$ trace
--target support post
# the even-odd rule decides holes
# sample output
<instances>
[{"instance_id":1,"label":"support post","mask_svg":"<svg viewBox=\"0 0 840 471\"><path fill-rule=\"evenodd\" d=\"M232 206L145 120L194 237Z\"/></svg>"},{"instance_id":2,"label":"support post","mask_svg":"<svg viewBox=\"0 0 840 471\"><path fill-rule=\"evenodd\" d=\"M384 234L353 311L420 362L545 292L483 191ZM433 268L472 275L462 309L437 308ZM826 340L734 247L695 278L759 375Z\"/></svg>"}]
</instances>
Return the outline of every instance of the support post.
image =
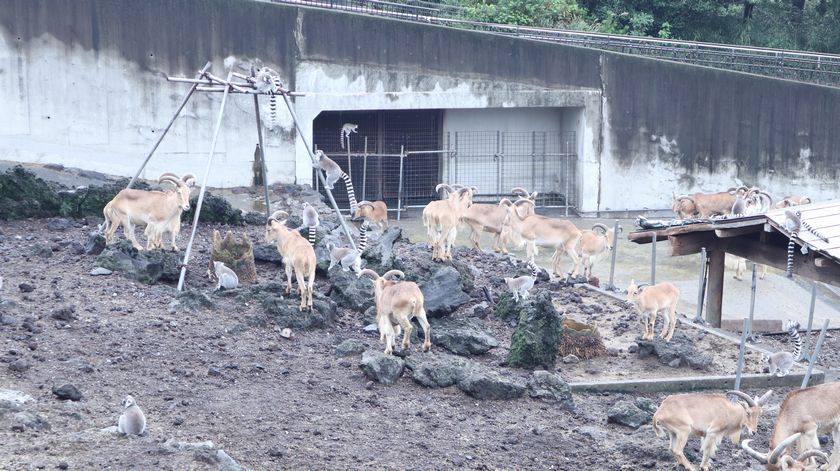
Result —
<instances>
[{"instance_id":1,"label":"support post","mask_svg":"<svg viewBox=\"0 0 840 471\"><path fill-rule=\"evenodd\" d=\"M318 171L316 174L318 179L324 186L329 200L338 217L339 221L352 249L356 251L356 245L353 239L352 234L334 198L330 189L326 188L326 184L322 172ZM309 145L304 134L301 129L295 112L288 95L283 93L284 101L289 111L298 134L304 145L312 161L313 165L318 163L312 149Z\"/></svg>"},{"instance_id":2,"label":"support post","mask_svg":"<svg viewBox=\"0 0 840 471\"><path fill-rule=\"evenodd\" d=\"M811 300L809 309L809 313L807 329L805 336L804 346L801 350L799 358L795 361L800 361L807 358L807 353L810 348L810 338L813 322L813 317L814 315L817 290L816 282L812 282L811 296Z\"/></svg>"},{"instance_id":3,"label":"support post","mask_svg":"<svg viewBox=\"0 0 840 471\"><path fill-rule=\"evenodd\" d=\"M126 188L131 188L148 163L150 159L177 118L189 100L199 84L197 83L193 83L188 92L175 112L173 116L163 131L159 136L157 141L147 156L139 169L129 182ZM208 61L202 70L198 72L199 77L203 76L210 68L212 63Z\"/></svg>"},{"instance_id":4,"label":"support post","mask_svg":"<svg viewBox=\"0 0 840 471\"><path fill-rule=\"evenodd\" d=\"M616 291L617 289L614 283L614 275L616 263L617 255L617 249L619 238L618 236L619 232L619 220L615 220L614 229L614 238L611 257L611 265L609 282L605 289Z\"/></svg>"},{"instance_id":5,"label":"support post","mask_svg":"<svg viewBox=\"0 0 840 471\"><path fill-rule=\"evenodd\" d=\"M401 146L400 153L399 179L398 187L397 208L397 220L399 221L401 218L403 192L404 160L405 155L404 150L404 146Z\"/></svg>"},{"instance_id":6,"label":"support post","mask_svg":"<svg viewBox=\"0 0 840 471\"><path fill-rule=\"evenodd\" d=\"M736 377L734 387L735 390L740 390L741 379L744 362L745 349L746 339L748 334L747 330L748 326L748 319L744 318L743 322L742 331L740 339L739 354L736 371Z\"/></svg>"},{"instance_id":7,"label":"support post","mask_svg":"<svg viewBox=\"0 0 840 471\"><path fill-rule=\"evenodd\" d=\"M819 351L824 340L829 323L829 319L825 319L820 335L814 350L809 360L809 364L801 386L801 390L807 387L815 363L818 357Z\"/></svg>"},{"instance_id":8,"label":"support post","mask_svg":"<svg viewBox=\"0 0 840 471\"><path fill-rule=\"evenodd\" d=\"M753 324L755 303L755 299L757 283L757 265L753 261L752 265L751 288L751 295L749 315L748 337L751 342L757 342L757 338L753 330Z\"/></svg>"},{"instance_id":9,"label":"support post","mask_svg":"<svg viewBox=\"0 0 840 471\"><path fill-rule=\"evenodd\" d=\"M704 246L701 250L700 272L699 279L698 294L697 309L695 317L692 321L699 323L703 323L704 321L702 317L703 307L705 298L707 257L706 249Z\"/></svg>"},{"instance_id":10,"label":"support post","mask_svg":"<svg viewBox=\"0 0 840 471\"><path fill-rule=\"evenodd\" d=\"M197 228L204 196L214 155L226 102L229 95L230 87L226 87L221 103L217 120L215 126L209 154L205 171L196 206L191 234L185 253L182 264L177 288L180 293L183 289L186 271L188 265ZM231 69L228 74L227 80L230 81L233 72Z\"/></svg>"},{"instance_id":11,"label":"support post","mask_svg":"<svg viewBox=\"0 0 840 471\"><path fill-rule=\"evenodd\" d=\"M565 143L565 176L564 174L565 185L564 196L565 216L568 217L569 213L570 198L569 193L569 178L570 163L569 144L568 139ZM654 248L656 241L654 235Z\"/></svg>"},{"instance_id":12,"label":"support post","mask_svg":"<svg viewBox=\"0 0 840 471\"><path fill-rule=\"evenodd\" d=\"M259 102L259 95L254 94L254 102L258 139L260 149L260 153L263 179L264 192L266 216L266 222L271 214L270 202L269 197L267 168L266 164L263 140ZM252 69L251 73L253 77L256 72Z\"/></svg>"},{"instance_id":13,"label":"support post","mask_svg":"<svg viewBox=\"0 0 840 471\"><path fill-rule=\"evenodd\" d=\"M710 252L709 261L708 286L706 318L707 322L713 327L721 327L722 311L722 302L724 279L724 268L725 252L721 249L715 249Z\"/></svg>"},{"instance_id":14,"label":"support post","mask_svg":"<svg viewBox=\"0 0 840 471\"><path fill-rule=\"evenodd\" d=\"M651 269L650 284L653 285L656 283L656 256L657 240L657 236L654 232L651 245L652 249L651 250Z\"/></svg>"},{"instance_id":15,"label":"support post","mask_svg":"<svg viewBox=\"0 0 840 471\"><path fill-rule=\"evenodd\" d=\"M352 182L352 160L350 146L350 133L348 132L345 137L346 141L347 154L348 164L348 175L351 179Z\"/></svg>"},{"instance_id":16,"label":"support post","mask_svg":"<svg viewBox=\"0 0 840 471\"><path fill-rule=\"evenodd\" d=\"M363 201L367 200L366 193L366 183L367 169L368 147L368 137L365 135L364 140L363 168L362 187L362 199Z\"/></svg>"}]
</instances>

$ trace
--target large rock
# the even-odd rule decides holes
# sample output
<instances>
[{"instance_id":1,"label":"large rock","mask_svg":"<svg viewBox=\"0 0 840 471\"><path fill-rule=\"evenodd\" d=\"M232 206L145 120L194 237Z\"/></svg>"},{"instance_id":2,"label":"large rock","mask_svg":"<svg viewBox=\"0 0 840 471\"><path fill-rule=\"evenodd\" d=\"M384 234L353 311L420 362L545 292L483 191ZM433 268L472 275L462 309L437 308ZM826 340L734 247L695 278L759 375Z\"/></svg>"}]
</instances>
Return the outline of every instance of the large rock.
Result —
<instances>
[{"instance_id":1,"label":"large rock","mask_svg":"<svg viewBox=\"0 0 840 471\"><path fill-rule=\"evenodd\" d=\"M496 371L486 367L481 366L465 369L463 378L458 383L458 388L474 398L485 400L502 400L515 399L522 396L526 387L524 381L517 377L505 376Z\"/></svg>"},{"instance_id":2,"label":"large rock","mask_svg":"<svg viewBox=\"0 0 840 471\"><path fill-rule=\"evenodd\" d=\"M152 284L159 282L177 282L180 274L180 265L181 261L179 253L163 250L139 251L132 247L131 243L126 240L120 240L107 247L96 259L96 265L122 274L143 283Z\"/></svg>"},{"instance_id":3,"label":"large rock","mask_svg":"<svg viewBox=\"0 0 840 471\"><path fill-rule=\"evenodd\" d=\"M676 367L687 365L695 369L706 370L711 366L713 358L710 355L700 351L695 347L692 340L680 331L676 331L673 336L670 343L656 337L652 340L642 340L638 337L636 341L639 346L638 351L639 356L643 358L652 355L656 356L662 364Z\"/></svg>"},{"instance_id":4,"label":"large rock","mask_svg":"<svg viewBox=\"0 0 840 471\"><path fill-rule=\"evenodd\" d=\"M620 401L614 404L608 411L608 422L614 422L634 429L651 422L655 409L650 400L643 398L638 398L634 401Z\"/></svg>"},{"instance_id":5,"label":"large rock","mask_svg":"<svg viewBox=\"0 0 840 471\"><path fill-rule=\"evenodd\" d=\"M304 329L331 327L335 321L337 310L335 302L319 293L313 294L313 308L299 311L300 298L295 290L291 295L278 295L267 291L262 298L261 303L264 317L281 328Z\"/></svg>"},{"instance_id":6,"label":"large rock","mask_svg":"<svg viewBox=\"0 0 840 471\"><path fill-rule=\"evenodd\" d=\"M543 290L536 293L533 299L521 304L518 324L511 338L511 345L507 359L508 365L534 369L537 368L553 370L555 365L559 341L560 325L560 318L552 302L550 292Z\"/></svg>"},{"instance_id":7,"label":"large rock","mask_svg":"<svg viewBox=\"0 0 840 471\"><path fill-rule=\"evenodd\" d=\"M212 223L218 223L230 225L242 225L244 221L242 211L233 207L225 198L214 195L210 192L206 191L202 203L201 213L199 218L199 222ZM181 219L191 224L194 218L195 209L197 208L198 196L197 192L190 200L190 210L183 213Z\"/></svg>"},{"instance_id":8,"label":"large rock","mask_svg":"<svg viewBox=\"0 0 840 471\"><path fill-rule=\"evenodd\" d=\"M14 418L16 422L26 428L40 431L45 430L50 430L51 427L47 419L41 415L31 411L22 411L15 414Z\"/></svg>"},{"instance_id":9,"label":"large rock","mask_svg":"<svg viewBox=\"0 0 840 471\"><path fill-rule=\"evenodd\" d=\"M453 312L459 307L469 302L471 298L462 288L461 274L453 267L445 266L436 271L431 277L422 282L418 282L421 290L424 296L424 306L429 317L441 317L449 314Z\"/></svg>"},{"instance_id":10,"label":"large rock","mask_svg":"<svg viewBox=\"0 0 840 471\"><path fill-rule=\"evenodd\" d=\"M52 391L53 393L58 399L63 400L80 401L83 397L81 392L72 384L67 383L61 386L53 386Z\"/></svg>"},{"instance_id":11,"label":"large rock","mask_svg":"<svg viewBox=\"0 0 840 471\"><path fill-rule=\"evenodd\" d=\"M253 252L253 244L247 232L244 232L241 237L234 237L233 231L228 231L223 239L219 230L214 230L212 238L211 257L209 269L212 274L216 271L213 262L217 261L222 262L229 268L233 270L236 274L240 284L245 283L253 284L257 282L257 277Z\"/></svg>"},{"instance_id":12,"label":"large rock","mask_svg":"<svg viewBox=\"0 0 840 471\"><path fill-rule=\"evenodd\" d=\"M371 279L367 277L359 277L351 271L345 272L339 265L330 271L328 276L332 288L330 293L330 297L337 305L359 312L364 312L375 304L373 283Z\"/></svg>"},{"instance_id":13,"label":"large rock","mask_svg":"<svg viewBox=\"0 0 840 471\"><path fill-rule=\"evenodd\" d=\"M470 368L475 368L477 364L469 360L453 355L442 352L423 352L406 357L406 367L412 371L414 381L424 386L432 388L439 388L448 387L456 384L463 379L465 371Z\"/></svg>"},{"instance_id":14,"label":"large rock","mask_svg":"<svg viewBox=\"0 0 840 471\"><path fill-rule=\"evenodd\" d=\"M31 217L40 218L58 215L61 204L55 188L31 172L18 165L0 175L0 219L19 219Z\"/></svg>"},{"instance_id":15,"label":"large rock","mask_svg":"<svg viewBox=\"0 0 840 471\"><path fill-rule=\"evenodd\" d=\"M485 331L480 321L472 319L450 319L444 318L434 322L431 328L432 343L436 346L441 346L458 355L480 355L498 346L498 341Z\"/></svg>"},{"instance_id":16,"label":"large rock","mask_svg":"<svg viewBox=\"0 0 840 471\"><path fill-rule=\"evenodd\" d=\"M253 245L253 256L256 261L276 263L279 264L282 262L282 258L275 244L271 243L259 243Z\"/></svg>"},{"instance_id":17,"label":"large rock","mask_svg":"<svg viewBox=\"0 0 840 471\"><path fill-rule=\"evenodd\" d=\"M542 370L536 370L528 380L527 386L531 397L548 402L558 403L562 406L570 409L574 408L571 390L569 386L558 374Z\"/></svg>"},{"instance_id":18,"label":"large rock","mask_svg":"<svg viewBox=\"0 0 840 471\"><path fill-rule=\"evenodd\" d=\"M106 246L106 242L104 236L97 232L91 232L86 243L84 247L84 253L88 255L97 255L101 254L104 250Z\"/></svg>"},{"instance_id":19,"label":"large rock","mask_svg":"<svg viewBox=\"0 0 840 471\"><path fill-rule=\"evenodd\" d=\"M336 346L335 355L341 357L357 355L362 353L368 348L366 344L358 340L352 339L347 339Z\"/></svg>"},{"instance_id":20,"label":"large rock","mask_svg":"<svg viewBox=\"0 0 840 471\"><path fill-rule=\"evenodd\" d=\"M366 350L362 355L360 366L364 373L371 379L383 384L393 384L403 373L405 366L405 361L398 357L391 355L387 355L377 350Z\"/></svg>"},{"instance_id":21,"label":"large rock","mask_svg":"<svg viewBox=\"0 0 840 471\"><path fill-rule=\"evenodd\" d=\"M374 239L375 235L371 235L372 231L368 231L369 244L362 256L368 263L368 267L380 273L386 272L394 267L394 249L393 247L395 242L402 239L402 229L396 226L390 226L378 238Z\"/></svg>"},{"instance_id":22,"label":"large rock","mask_svg":"<svg viewBox=\"0 0 840 471\"><path fill-rule=\"evenodd\" d=\"M31 396L20 391L4 389L0 389L0 409L4 409L8 410L17 411L23 410L24 406L29 402L35 401Z\"/></svg>"}]
</instances>

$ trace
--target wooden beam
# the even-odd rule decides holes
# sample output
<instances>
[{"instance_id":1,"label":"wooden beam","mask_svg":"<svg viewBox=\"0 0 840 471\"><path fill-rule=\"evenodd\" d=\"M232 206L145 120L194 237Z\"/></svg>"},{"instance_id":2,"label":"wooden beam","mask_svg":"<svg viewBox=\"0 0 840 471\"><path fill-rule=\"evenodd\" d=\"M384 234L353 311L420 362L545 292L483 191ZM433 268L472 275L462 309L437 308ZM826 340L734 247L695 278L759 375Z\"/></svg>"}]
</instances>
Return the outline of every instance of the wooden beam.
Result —
<instances>
[{"instance_id":1,"label":"wooden beam","mask_svg":"<svg viewBox=\"0 0 840 471\"><path fill-rule=\"evenodd\" d=\"M725 251L720 249L710 250L706 304L706 321L713 327L720 327L722 315L722 303L724 280L724 269Z\"/></svg>"},{"instance_id":2,"label":"wooden beam","mask_svg":"<svg viewBox=\"0 0 840 471\"><path fill-rule=\"evenodd\" d=\"M787 255L786 246L779 243L760 243L744 238L726 239L723 248L726 252L749 259L757 263L764 264L782 270L786 270ZM802 255L797 244L794 254L794 273L802 277L840 287L840 265L832 260L819 256L824 261L820 261L821 266L817 266L814 251L810 251L807 255Z\"/></svg>"},{"instance_id":3,"label":"wooden beam","mask_svg":"<svg viewBox=\"0 0 840 471\"><path fill-rule=\"evenodd\" d=\"M762 231L763 227L762 225L752 225L748 226L744 226L735 228L715 229L715 235L720 238L729 238L747 234L757 233Z\"/></svg>"},{"instance_id":4,"label":"wooden beam","mask_svg":"<svg viewBox=\"0 0 840 471\"><path fill-rule=\"evenodd\" d=\"M678 235L672 235L668 237L671 247L671 256L687 255L699 253L704 246L708 251L717 245L717 239L711 231L701 232Z\"/></svg>"},{"instance_id":5,"label":"wooden beam","mask_svg":"<svg viewBox=\"0 0 840 471\"><path fill-rule=\"evenodd\" d=\"M814 259L814 263L816 267L824 268L825 267L829 267L835 262L833 262L828 259L824 257L817 257Z\"/></svg>"}]
</instances>

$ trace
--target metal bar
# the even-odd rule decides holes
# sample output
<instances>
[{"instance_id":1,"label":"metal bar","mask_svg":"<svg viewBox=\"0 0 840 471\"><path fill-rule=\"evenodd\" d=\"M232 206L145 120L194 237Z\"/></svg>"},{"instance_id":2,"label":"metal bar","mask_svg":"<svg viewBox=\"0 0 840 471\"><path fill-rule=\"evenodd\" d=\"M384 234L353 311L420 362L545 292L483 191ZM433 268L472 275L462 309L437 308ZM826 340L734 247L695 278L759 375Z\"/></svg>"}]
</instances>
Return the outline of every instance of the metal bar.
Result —
<instances>
[{"instance_id":1,"label":"metal bar","mask_svg":"<svg viewBox=\"0 0 840 471\"><path fill-rule=\"evenodd\" d=\"M809 309L809 313L807 329L805 336L805 340L804 345L797 360L798 361L805 359L810 348L810 337L812 329L814 312L817 293L817 287L816 282L812 282L811 296L811 300Z\"/></svg>"},{"instance_id":2,"label":"metal bar","mask_svg":"<svg viewBox=\"0 0 840 471\"><path fill-rule=\"evenodd\" d=\"M821 332L813 353L810 358L808 367L804 378L801 387L802 390L807 386L814 366L818 357L819 352L822 344L824 340L829 323L829 319L825 319Z\"/></svg>"},{"instance_id":3,"label":"metal bar","mask_svg":"<svg viewBox=\"0 0 840 471\"><path fill-rule=\"evenodd\" d=\"M165 136L168 132L180 113L196 90L197 86L196 83L190 87L188 92L185 96L169 122L150 151L139 169L129 182L126 188L131 188L148 163L154 153L159 146ZM209 60L202 69L198 72L199 76L203 76L211 67L212 64Z\"/></svg>"},{"instance_id":4,"label":"metal bar","mask_svg":"<svg viewBox=\"0 0 840 471\"><path fill-rule=\"evenodd\" d=\"M496 131L496 153L494 157L496 161L496 194L499 195L501 194L501 172L502 170L501 165L502 159L501 155L502 151L502 136L501 131Z\"/></svg>"},{"instance_id":5,"label":"metal bar","mask_svg":"<svg viewBox=\"0 0 840 471\"><path fill-rule=\"evenodd\" d=\"M753 324L755 303L755 299L757 283L757 265L754 261L752 264L751 289L751 295L749 315L748 336L751 342L755 342L758 340L754 333L753 328Z\"/></svg>"},{"instance_id":6,"label":"metal bar","mask_svg":"<svg viewBox=\"0 0 840 471\"><path fill-rule=\"evenodd\" d=\"M368 147L368 138L366 135L364 138L363 169L362 186L362 201L367 200L366 193L366 183L367 169Z\"/></svg>"},{"instance_id":7,"label":"metal bar","mask_svg":"<svg viewBox=\"0 0 840 471\"><path fill-rule=\"evenodd\" d=\"M748 326L748 319L745 318L743 321L742 333L740 338L739 353L736 371L736 375L734 387L735 390L740 390L741 379L744 362L745 349L746 339L748 334L747 330Z\"/></svg>"},{"instance_id":8,"label":"metal bar","mask_svg":"<svg viewBox=\"0 0 840 471\"><path fill-rule=\"evenodd\" d=\"M531 181L532 183L530 189L527 190L530 192L534 192L535 190L534 188L536 184L536 144L536 131L532 131L531 156ZM609 283L612 284L612 278Z\"/></svg>"},{"instance_id":9,"label":"metal bar","mask_svg":"<svg viewBox=\"0 0 840 471\"><path fill-rule=\"evenodd\" d=\"M402 146L400 151L401 155L400 159L399 176L399 184L397 202L397 220L399 221L401 218L401 213L402 211L401 206L403 195L404 158L403 155L404 150L404 146Z\"/></svg>"},{"instance_id":10,"label":"metal bar","mask_svg":"<svg viewBox=\"0 0 840 471\"><path fill-rule=\"evenodd\" d=\"M346 235L352 249L356 251L356 245L353 239L352 234L334 198L330 189L326 187L326 183L322 172L316 172L319 181L325 186L325 190L332 206L338 217L340 223ZM311 148L308 143L305 135L302 131L288 95L282 94L285 103L289 111L298 134L309 154L313 166L318 162Z\"/></svg>"},{"instance_id":11,"label":"metal bar","mask_svg":"<svg viewBox=\"0 0 840 471\"><path fill-rule=\"evenodd\" d=\"M702 316L705 294L706 278L707 256L706 249L704 246L701 250L701 257L700 270L699 283L697 307L696 315L693 322L704 323Z\"/></svg>"},{"instance_id":12,"label":"metal bar","mask_svg":"<svg viewBox=\"0 0 840 471\"><path fill-rule=\"evenodd\" d=\"M183 290L186 271L199 220L202 204L208 181L220 129L223 115L229 93L224 93L215 126L209 154L203 179L196 206L191 234L185 253L181 268L178 285L177 288L179 292ZM228 81L232 74L231 70L228 75Z\"/></svg>"},{"instance_id":13,"label":"metal bar","mask_svg":"<svg viewBox=\"0 0 840 471\"><path fill-rule=\"evenodd\" d=\"M345 137L346 141L347 152L348 166L348 172L347 172L352 182L352 162L350 144L350 133L348 132Z\"/></svg>"},{"instance_id":14,"label":"metal bar","mask_svg":"<svg viewBox=\"0 0 840 471\"><path fill-rule=\"evenodd\" d=\"M614 283L614 277L617 255L617 249L619 238L618 236L619 232L619 220L615 220L614 229L614 238L611 257L611 264L609 282L606 288L610 290L616 290L616 287Z\"/></svg>"},{"instance_id":15,"label":"metal bar","mask_svg":"<svg viewBox=\"0 0 840 471\"><path fill-rule=\"evenodd\" d=\"M267 221L271 214L269 192L268 187L269 185L263 140L260 110L259 105L259 97L254 94L254 105L256 120L258 139L260 149L261 165L262 169L266 216Z\"/></svg>"},{"instance_id":16,"label":"metal bar","mask_svg":"<svg viewBox=\"0 0 840 471\"><path fill-rule=\"evenodd\" d=\"M195 88L197 91L208 92L218 92L223 93L227 87L219 86L199 86ZM271 93L267 92L261 92L254 90L249 90L245 89L241 91L237 90L231 90L230 93L235 94L271 95ZM289 92L288 95L296 97L305 96L307 95L305 93L297 92Z\"/></svg>"},{"instance_id":17,"label":"metal bar","mask_svg":"<svg viewBox=\"0 0 840 471\"><path fill-rule=\"evenodd\" d=\"M565 155L565 172L564 176L565 184L564 197L565 201L564 202L566 207L565 210L565 216L569 216L569 157L568 153L569 147L569 143L567 139L565 142L566 157ZM655 283L655 268L656 267L652 268L653 272L652 279L652 283ZM653 263L655 266L655 236L654 239L654 254Z\"/></svg>"},{"instance_id":18,"label":"metal bar","mask_svg":"<svg viewBox=\"0 0 840 471\"><path fill-rule=\"evenodd\" d=\"M650 280L651 278L650 284L653 285L656 283L656 255L657 239L657 235L654 233L652 240L651 247L652 247L651 252L651 273Z\"/></svg>"}]
</instances>

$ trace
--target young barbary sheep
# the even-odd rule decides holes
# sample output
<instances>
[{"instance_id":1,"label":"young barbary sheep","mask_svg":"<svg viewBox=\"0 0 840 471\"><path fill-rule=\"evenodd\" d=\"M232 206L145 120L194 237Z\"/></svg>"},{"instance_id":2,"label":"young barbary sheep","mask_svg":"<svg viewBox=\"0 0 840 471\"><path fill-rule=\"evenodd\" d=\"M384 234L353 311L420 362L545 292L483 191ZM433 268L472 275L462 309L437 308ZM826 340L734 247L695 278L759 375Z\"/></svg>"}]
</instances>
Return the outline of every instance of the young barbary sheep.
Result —
<instances>
[{"instance_id":1,"label":"young barbary sheep","mask_svg":"<svg viewBox=\"0 0 840 471\"><path fill-rule=\"evenodd\" d=\"M410 349L410 339L413 328L410 320L416 317L424 331L423 351L429 351L431 347L430 334L430 328L424 307L424 297L418 286L413 282L399 281L404 278L404 273L398 270L391 270L380 277L377 273L369 269L365 269L360 272L358 276L367 276L374 280L375 300L377 314L376 318L381 340L385 340L386 346L384 351L385 355L392 354L395 347L395 338L400 335L401 327L404 332L402 344L403 351Z\"/></svg>"},{"instance_id":2,"label":"young barbary sheep","mask_svg":"<svg viewBox=\"0 0 840 471\"><path fill-rule=\"evenodd\" d=\"M123 401L124 410L118 420L118 432L129 435L142 435L146 427L146 419L143 412L136 403L134 399L131 395L127 395Z\"/></svg>"},{"instance_id":3,"label":"young barbary sheep","mask_svg":"<svg viewBox=\"0 0 840 471\"><path fill-rule=\"evenodd\" d=\"M297 231L289 228L285 225L288 215L285 211L276 211L269 219L266 226L265 238L267 242L274 242L283 260L287 279L286 293L290 293L292 288L291 277L294 270L300 291L301 303L299 308L302 312L307 306L311 311L316 267L316 256L312 244ZM306 276L309 284L305 283Z\"/></svg>"},{"instance_id":4,"label":"young barbary sheep","mask_svg":"<svg viewBox=\"0 0 840 471\"><path fill-rule=\"evenodd\" d=\"M376 224L379 228L381 232L388 228L388 210L386 204L382 201L376 201L372 202L368 201L363 201L358 203L358 207L355 216L352 220L357 220L362 219L371 224Z\"/></svg>"},{"instance_id":5,"label":"young barbary sheep","mask_svg":"<svg viewBox=\"0 0 840 471\"><path fill-rule=\"evenodd\" d=\"M609 228L605 225L600 223L596 223L591 230L585 230L581 231L581 236L576 249L583 266L583 275L588 279L592 277L592 268L595 263L601 260L604 256L612 251L615 242L616 234L615 228ZM622 233L622 229L619 225L618 232Z\"/></svg>"},{"instance_id":6,"label":"young barbary sheep","mask_svg":"<svg viewBox=\"0 0 840 471\"><path fill-rule=\"evenodd\" d=\"M745 402L732 403L725 394L702 394L696 393L671 395L665 398L653 416L653 428L658 437L668 437L670 441L670 450L679 464L692 471L695 469L682 452L689 437L693 435L702 437L701 448L703 454L700 469L705 471L709 470L709 462L723 438L728 437L735 444L739 443L742 429L746 428L750 434L755 433L762 408L773 391L769 391L760 398L752 398L741 391L730 391L726 394L735 395Z\"/></svg>"},{"instance_id":7,"label":"young barbary sheep","mask_svg":"<svg viewBox=\"0 0 840 471\"><path fill-rule=\"evenodd\" d=\"M679 289L669 282L661 282L651 286L647 285L636 285L633 279L627 290L627 301L634 304L640 315L643 328L643 340L653 340L656 317L659 312L667 309L668 313L664 317L664 325L659 337L670 343L676 324L676 308L679 297Z\"/></svg>"}]
</instances>

